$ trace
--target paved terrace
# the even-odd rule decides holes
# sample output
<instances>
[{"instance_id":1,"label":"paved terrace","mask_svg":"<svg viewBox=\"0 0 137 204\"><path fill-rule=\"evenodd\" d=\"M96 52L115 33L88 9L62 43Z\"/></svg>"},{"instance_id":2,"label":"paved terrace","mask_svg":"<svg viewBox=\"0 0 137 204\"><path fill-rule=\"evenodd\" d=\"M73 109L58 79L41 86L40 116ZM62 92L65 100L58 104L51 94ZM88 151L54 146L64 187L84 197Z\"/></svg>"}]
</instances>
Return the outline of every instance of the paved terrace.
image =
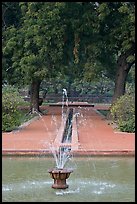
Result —
<instances>
[{"instance_id":1,"label":"paved terrace","mask_svg":"<svg viewBox=\"0 0 137 204\"><path fill-rule=\"evenodd\" d=\"M98 111L98 109L106 109L110 107L104 106L105 107L95 105L94 107L86 104L86 107L79 103L77 104L73 104L74 111L80 114L74 122L74 130L72 134L72 142L69 144L74 155L135 155L135 134L133 133L120 132L113 128L105 118ZM18 130L6 133L2 133L2 154L5 155L47 155L51 154L50 144L59 145L59 140L61 128L61 106L49 106L41 107L41 109L49 110L47 114L41 117L37 117L29 122L25 124L20 128Z\"/></svg>"}]
</instances>

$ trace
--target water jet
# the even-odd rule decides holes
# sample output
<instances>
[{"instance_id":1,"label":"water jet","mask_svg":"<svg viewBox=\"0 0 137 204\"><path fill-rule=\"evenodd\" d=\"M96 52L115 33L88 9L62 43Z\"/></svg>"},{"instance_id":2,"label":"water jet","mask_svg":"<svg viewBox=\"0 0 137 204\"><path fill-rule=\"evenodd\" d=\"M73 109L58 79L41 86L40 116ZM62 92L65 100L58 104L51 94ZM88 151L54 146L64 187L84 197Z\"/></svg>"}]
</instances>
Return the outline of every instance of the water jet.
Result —
<instances>
[{"instance_id":1,"label":"water jet","mask_svg":"<svg viewBox=\"0 0 137 204\"><path fill-rule=\"evenodd\" d=\"M68 184L66 183L66 179L68 179L73 170L68 168L64 168L65 164L67 163L71 156L70 151L71 151L71 147L69 146L63 146L64 142L65 144L69 144L71 143L72 131L73 113L73 109L71 108L70 110L68 107L68 103L67 90L65 89L63 89L62 104L62 119L61 123L62 127L61 144L56 148L59 150L55 151L54 147L52 147L52 151L56 162L56 167L48 170L48 171L50 174L52 179L54 179L54 184L52 184L52 188L59 189L64 189L68 188ZM64 113L64 103L67 107L66 113ZM65 100L65 96L66 98L66 103Z\"/></svg>"}]
</instances>

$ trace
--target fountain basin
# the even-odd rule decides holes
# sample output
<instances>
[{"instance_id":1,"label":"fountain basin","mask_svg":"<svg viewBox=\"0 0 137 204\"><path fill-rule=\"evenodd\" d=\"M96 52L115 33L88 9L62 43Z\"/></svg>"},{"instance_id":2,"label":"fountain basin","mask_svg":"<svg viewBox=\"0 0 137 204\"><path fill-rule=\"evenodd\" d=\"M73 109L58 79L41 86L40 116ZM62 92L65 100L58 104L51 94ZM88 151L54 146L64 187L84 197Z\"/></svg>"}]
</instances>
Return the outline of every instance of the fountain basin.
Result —
<instances>
[{"instance_id":1,"label":"fountain basin","mask_svg":"<svg viewBox=\"0 0 137 204\"><path fill-rule=\"evenodd\" d=\"M66 183L66 179L68 179L70 175L73 171L72 169L62 169L52 168L54 169L49 169L48 171L50 174L52 179L53 177L54 181L54 185L53 183L52 188L59 189L64 189L68 188L69 185Z\"/></svg>"},{"instance_id":2,"label":"fountain basin","mask_svg":"<svg viewBox=\"0 0 137 204\"><path fill-rule=\"evenodd\" d=\"M135 158L131 156L85 156L75 157L69 162L65 168L69 169L73 169L73 172L67 180L68 185L69 183L69 188L65 189L55 189L51 188L53 181L48 172L48 169L51 169L55 164L53 157L49 156L34 156L2 156L2 202L69 202L135 202Z\"/></svg>"}]
</instances>

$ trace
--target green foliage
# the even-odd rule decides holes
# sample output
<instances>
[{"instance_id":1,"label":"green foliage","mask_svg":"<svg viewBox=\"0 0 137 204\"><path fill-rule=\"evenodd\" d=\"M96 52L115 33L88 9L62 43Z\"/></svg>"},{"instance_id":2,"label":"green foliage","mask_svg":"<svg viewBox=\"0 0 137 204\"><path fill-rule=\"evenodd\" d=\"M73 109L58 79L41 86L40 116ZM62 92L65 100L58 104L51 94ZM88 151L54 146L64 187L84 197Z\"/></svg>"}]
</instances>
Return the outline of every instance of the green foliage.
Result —
<instances>
[{"instance_id":1,"label":"green foliage","mask_svg":"<svg viewBox=\"0 0 137 204\"><path fill-rule=\"evenodd\" d=\"M21 15L19 4L19 2L2 2L2 28L4 29L9 26L15 24L13 25L18 26L20 21L20 16L21 18L20 13Z\"/></svg>"},{"instance_id":2,"label":"green foliage","mask_svg":"<svg viewBox=\"0 0 137 204\"><path fill-rule=\"evenodd\" d=\"M61 17L61 13L63 6L63 2L61 5L57 3L34 2L30 2L24 3L21 2L19 5L22 13L21 14L20 23L18 27L16 27L13 25L6 28L3 32L3 56L6 60L3 62L6 64L10 58L10 66L12 71L13 79L15 75L21 76L17 81L20 81L20 79L24 79L24 83L31 83L29 82L36 79L41 80L46 77L49 78L49 76L55 75L55 74L60 67L59 64L62 56L63 46L64 27L62 23ZM7 66L4 66L3 69L7 69ZM10 74L7 70L7 76ZM14 82L16 83L16 76ZM4 73L6 77L6 72L4 72Z\"/></svg>"},{"instance_id":3,"label":"green foliage","mask_svg":"<svg viewBox=\"0 0 137 204\"><path fill-rule=\"evenodd\" d=\"M3 6L3 26L6 22L6 28L4 25L2 40L3 53L2 70L3 82L7 81L11 84L20 83L28 84L37 79L41 81L44 80L50 81L51 79L55 80L60 73L64 73L62 79L66 78L69 85L80 79L80 80L92 82L95 78L98 80L102 77L101 74L105 72L105 75L113 80L116 76L118 57L126 54L126 61L131 65L134 61L135 28L135 2L49 2L6 2ZM7 7L9 12L4 12ZM15 16L11 20L10 16Z\"/></svg>"},{"instance_id":4,"label":"green foliage","mask_svg":"<svg viewBox=\"0 0 137 204\"><path fill-rule=\"evenodd\" d=\"M118 99L117 100L112 106L110 110L110 112L112 116L113 121L114 121L118 124L118 128L122 131L129 132L135 132L135 98L134 94L132 94L126 93Z\"/></svg>"},{"instance_id":5,"label":"green foliage","mask_svg":"<svg viewBox=\"0 0 137 204\"><path fill-rule=\"evenodd\" d=\"M7 85L2 88L2 131L10 131L20 125L21 119L21 114L19 110L18 109L19 105L23 103L23 99L20 97L18 92L16 88Z\"/></svg>"},{"instance_id":6,"label":"green foliage","mask_svg":"<svg viewBox=\"0 0 137 204\"><path fill-rule=\"evenodd\" d=\"M121 53L122 53L131 48L133 44L134 42L135 44L135 6L134 2L103 2L102 4L101 2L98 8L100 24L100 34L102 33L103 37L104 35L103 40L104 40L110 45L112 50ZM105 37L106 35L107 33L107 38ZM131 61L131 56L130 59Z\"/></svg>"},{"instance_id":7,"label":"green foliage","mask_svg":"<svg viewBox=\"0 0 137 204\"><path fill-rule=\"evenodd\" d=\"M135 130L135 118L133 118L135 117L131 118L127 121L121 121L119 124L119 129L124 132L131 132L132 133L133 132L134 134Z\"/></svg>"}]
</instances>

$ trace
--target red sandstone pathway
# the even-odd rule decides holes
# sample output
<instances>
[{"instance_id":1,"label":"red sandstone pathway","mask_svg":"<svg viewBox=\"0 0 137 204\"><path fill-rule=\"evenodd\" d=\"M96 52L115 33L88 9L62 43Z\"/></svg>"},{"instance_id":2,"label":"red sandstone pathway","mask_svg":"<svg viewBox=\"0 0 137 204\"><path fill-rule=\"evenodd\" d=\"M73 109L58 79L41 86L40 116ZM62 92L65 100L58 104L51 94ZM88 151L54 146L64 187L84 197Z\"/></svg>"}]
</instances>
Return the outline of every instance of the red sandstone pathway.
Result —
<instances>
[{"instance_id":1,"label":"red sandstone pathway","mask_svg":"<svg viewBox=\"0 0 137 204\"><path fill-rule=\"evenodd\" d=\"M77 129L77 135L71 145L73 153L76 155L135 155L135 133L124 133L117 131L110 125L109 125L107 120L97 111L97 106L93 107L74 107L75 112L79 112L80 116L78 116L76 121ZM10 154L47 154L51 153L50 144L54 142L59 132L58 133L61 123L61 107L51 107L47 115L38 118L29 123L24 127L18 130L7 133L2 133L2 151L3 155Z\"/></svg>"}]
</instances>

